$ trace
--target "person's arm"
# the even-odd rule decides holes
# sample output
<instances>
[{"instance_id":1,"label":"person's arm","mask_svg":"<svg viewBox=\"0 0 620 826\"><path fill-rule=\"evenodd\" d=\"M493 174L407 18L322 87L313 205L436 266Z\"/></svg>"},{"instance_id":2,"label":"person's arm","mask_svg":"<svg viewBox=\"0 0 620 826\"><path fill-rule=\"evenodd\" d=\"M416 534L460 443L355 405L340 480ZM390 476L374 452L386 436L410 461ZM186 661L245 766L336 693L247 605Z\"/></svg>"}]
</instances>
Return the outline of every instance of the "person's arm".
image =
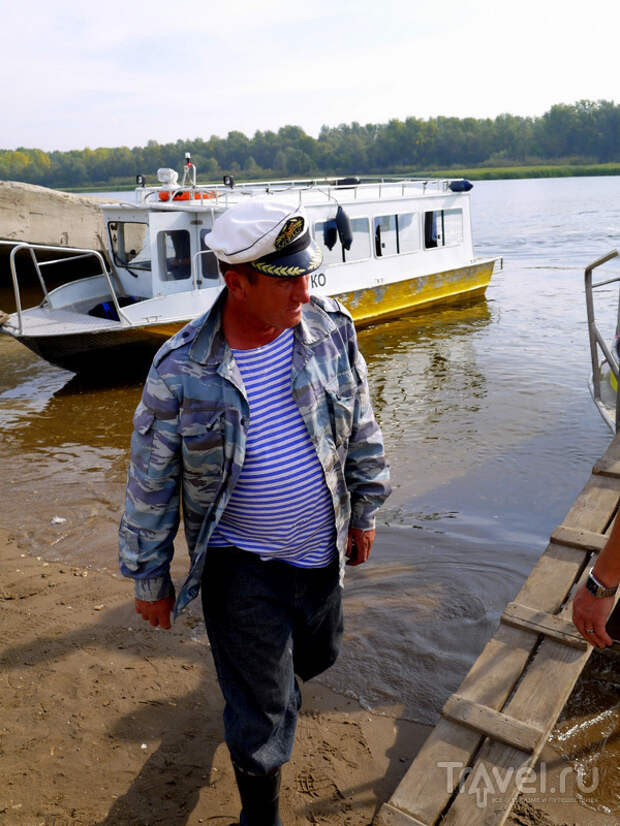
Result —
<instances>
[{"instance_id":1,"label":"person's arm","mask_svg":"<svg viewBox=\"0 0 620 826\"><path fill-rule=\"evenodd\" d=\"M151 367L142 398L134 416L134 430L131 442L131 456L126 493L125 508L119 531L119 557L120 569L123 574L134 579L137 612L154 625L169 627L169 617L174 601L174 590L168 569L175 549L173 543L179 524L180 485L181 474L180 439L178 428L179 403L155 367Z\"/></svg>"},{"instance_id":2,"label":"person's arm","mask_svg":"<svg viewBox=\"0 0 620 826\"><path fill-rule=\"evenodd\" d=\"M347 555L351 566L367 561L375 535L375 513L391 492L388 465L385 456L382 435L374 416L370 400L366 363L358 348L355 331L351 322L349 333L349 359L357 379L357 388L352 427L344 470L347 487L351 497L351 517Z\"/></svg>"},{"instance_id":3,"label":"person's arm","mask_svg":"<svg viewBox=\"0 0 620 826\"><path fill-rule=\"evenodd\" d=\"M614 596L604 597L597 597L584 585L576 592L573 603L573 622L580 632L588 642L599 647L611 646L612 640L605 627L614 604ZM592 572L597 581L605 588L616 588L620 582L620 519L616 519L609 538L604 548L599 554L593 567Z\"/></svg>"}]
</instances>

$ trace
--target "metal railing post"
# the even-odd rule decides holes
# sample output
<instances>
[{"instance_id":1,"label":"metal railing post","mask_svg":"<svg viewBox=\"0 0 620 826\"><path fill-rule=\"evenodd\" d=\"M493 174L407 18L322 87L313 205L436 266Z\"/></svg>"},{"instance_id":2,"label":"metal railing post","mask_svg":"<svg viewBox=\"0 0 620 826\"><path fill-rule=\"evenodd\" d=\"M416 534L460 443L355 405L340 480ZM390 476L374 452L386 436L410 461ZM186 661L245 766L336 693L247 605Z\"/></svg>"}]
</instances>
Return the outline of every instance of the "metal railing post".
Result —
<instances>
[{"instance_id":1,"label":"metal railing post","mask_svg":"<svg viewBox=\"0 0 620 826\"><path fill-rule=\"evenodd\" d=\"M23 335L23 323L21 301L17 275L15 267L15 257L16 251L23 247L19 245L11 250L10 257L10 267L13 285L16 308L18 319L18 331L19 335Z\"/></svg>"},{"instance_id":2,"label":"metal railing post","mask_svg":"<svg viewBox=\"0 0 620 826\"><path fill-rule=\"evenodd\" d=\"M202 275L202 273L198 279L198 259L202 256L209 254L213 254L212 250L208 249L196 251L192 257L191 265L192 281L192 285L194 289L199 289L204 280L215 280L215 276L211 279ZM224 283L220 273L218 271L217 278L217 283L222 284Z\"/></svg>"},{"instance_id":3,"label":"metal railing post","mask_svg":"<svg viewBox=\"0 0 620 826\"><path fill-rule=\"evenodd\" d=\"M620 280L616 277L600 283L593 285L592 280L593 270L618 256L618 250L613 250L606 255L596 260L586 268L584 273L588 331L591 357L593 397L598 406L601 396L600 371L597 346L600 348L617 382L619 378L619 370L617 360L611 353L597 327L595 321L593 291L594 287L600 286ZM620 424L620 393L616 390L616 433Z\"/></svg>"},{"instance_id":4,"label":"metal railing post","mask_svg":"<svg viewBox=\"0 0 620 826\"><path fill-rule=\"evenodd\" d=\"M45 299L49 302L49 294L40 267L67 261L75 261L79 259L94 256L98 262L108 288L114 306L120 320L131 327L131 321L123 312L119 304L118 299L103 257L98 250L65 247L57 245L32 244L27 242L0 241L0 245L12 245L9 261L14 292L15 302L18 319L18 334L23 336L23 312L16 265L16 256L22 250L29 250ZM63 258L40 262L36 255L36 251L61 251L65 253L74 253Z\"/></svg>"},{"instance_id":5,"label":"metal railing post","mask_svg":"<svg viewBox=\"0 0 620 826\"><path fill-rule=\"evenodd\" d=\"M30 246L29 250L32 261L36 271L46 300L48 300L49 296L45 282L43 278L39 264L33 249Z\"/></svg>"}]
</instances>

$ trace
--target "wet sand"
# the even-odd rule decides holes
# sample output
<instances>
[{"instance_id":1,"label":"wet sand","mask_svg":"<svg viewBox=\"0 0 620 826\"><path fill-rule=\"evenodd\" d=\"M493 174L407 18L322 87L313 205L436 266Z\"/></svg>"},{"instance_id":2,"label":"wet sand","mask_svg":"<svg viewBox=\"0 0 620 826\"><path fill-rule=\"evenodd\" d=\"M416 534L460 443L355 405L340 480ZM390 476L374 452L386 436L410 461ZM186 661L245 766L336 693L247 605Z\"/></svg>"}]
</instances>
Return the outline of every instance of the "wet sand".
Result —
<instances>
[{"instance_id":1,"label":"wet sand","mask_svg":"<svg viewBox=\"0 0 620 826\"><path fill-rule=\"evenodd\" d=\"M223 705L199 614L194 610L184 615L169 632L144 625L134 612L131 584L113 571L77 567L28 556L12 537L0 534L0 615L3 632L0 659L0 702L2 709L0 760L0 823L12 826L51 826L105 824L113 826L229 824L237 818L240 805L224 740L221 715ZM430 728L396 718L394 708L371 714L354 701L312 682L303 687L304 706L300 719L293 758L283 771L282 814L285 824L367 824L398 783Z\"/></svg>"},{"instance_id":2,"label":"wet sand","mask_svg":"<svg viewBox=\"0 0 620 826\"><path fill-rule=\"evenodd\" d=\"M2 712L0 748L0 821L8 826L62 826L66 824L120 826L229 824L238 817L239 802L223 735L221 699L201 619L194 607L167 632L144 625L134 612L131 585L113 570L79 567L29 556L11 535L0 533L0 617L2 626L0 693ZM399 718L394 706L367 711L356 702L315 682L303 686L304 701L293 756L283 773L282 814L286 826L313 823L354 826L367 826L398 784L431 728ZM562 802L550 795L519 800L509 822L515 826L550 826L567 823L583 826L611 826L616 820L586 809L570 798L574 791L568 788ZM566 765L550 745L545 754L550 780Z\"/></svg>"}]
</instances>

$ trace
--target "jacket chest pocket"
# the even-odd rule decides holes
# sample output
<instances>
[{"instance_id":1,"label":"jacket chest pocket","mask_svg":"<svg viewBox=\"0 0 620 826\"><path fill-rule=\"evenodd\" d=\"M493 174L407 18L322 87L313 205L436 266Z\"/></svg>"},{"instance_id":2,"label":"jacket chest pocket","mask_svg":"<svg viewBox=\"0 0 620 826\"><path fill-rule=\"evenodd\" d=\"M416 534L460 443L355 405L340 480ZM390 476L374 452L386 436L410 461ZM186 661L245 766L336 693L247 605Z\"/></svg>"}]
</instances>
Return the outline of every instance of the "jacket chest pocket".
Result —
<instances>
[{"instance_id":1,"label":"jacket chest pocket","mask_svg":"<svg viewBox=\"0 0 620 826\"><path fill-rule=\"evenodd\" d=\"M185 473L206 475L221 472L224 459L224 440L223 411L211 409L206 410L189 408L181 411L179 423L179 430L182 440L183 463Z\"/></svg>"},{"instance_id":2,"label":"jacket chest pocket","mask_svg":"<svg viewBox=\"0 0 620 826\"><path fill-rule=\"evenodd\" d=\"M326 387L326 394L330 418L335 445L338 447L347 443L351 435L354 419L356 399L356 395L355 388L336 388Z\"/></svg>"}]
</instances>

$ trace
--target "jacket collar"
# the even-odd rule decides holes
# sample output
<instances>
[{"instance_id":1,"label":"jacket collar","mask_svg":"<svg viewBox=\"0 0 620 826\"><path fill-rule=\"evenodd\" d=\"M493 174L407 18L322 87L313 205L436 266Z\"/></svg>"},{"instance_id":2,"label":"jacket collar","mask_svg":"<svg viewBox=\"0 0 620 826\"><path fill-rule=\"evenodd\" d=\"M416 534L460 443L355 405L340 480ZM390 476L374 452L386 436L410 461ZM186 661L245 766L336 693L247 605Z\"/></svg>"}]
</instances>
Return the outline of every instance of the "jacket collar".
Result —
<instances>
[{"instance_id":1,"label":"jacket collar","mask_svg":"<svg viewBox=\"0 0 620 826\"><path fill-rule=\"evenodd\" d=\"M195 336L188 353L190 359L204 365L217 366L227 356L232 355L225 339L221 326L221 312L226 299L228 289L224 288L212 306L203 317L199 325Z\"/></svg>"},{"instance_id":2,"label":"jacket collar","mask_svg":"<svg viewBox=\"0 0 620 826\"><path fill-rule=\"evenodd\" d=\"M296 334L299 340L304 344L310 347L327 338L336 327L335 323L330 316L319 304L315 302L311 296L310 301L303 306L302 311L302 318L296 329Z\"/></svg>"}]
</instances>

